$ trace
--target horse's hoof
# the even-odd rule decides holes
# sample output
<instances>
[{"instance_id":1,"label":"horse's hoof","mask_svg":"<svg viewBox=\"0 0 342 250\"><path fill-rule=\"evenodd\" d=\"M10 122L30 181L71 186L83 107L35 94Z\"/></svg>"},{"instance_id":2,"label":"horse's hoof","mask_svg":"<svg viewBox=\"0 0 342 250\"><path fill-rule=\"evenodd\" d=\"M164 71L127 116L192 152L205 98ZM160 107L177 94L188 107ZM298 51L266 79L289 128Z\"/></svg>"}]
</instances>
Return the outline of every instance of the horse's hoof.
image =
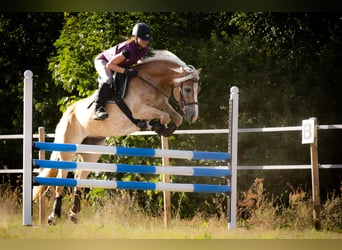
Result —
<instances>
[{"instance_id":1,"label":"horse's hoof","mask_svg":"<svg viewBox=\"0 0 342 250\"><path fill-rule=\"evenodd\" d=\"M54 225L55 224L54 221L54 217L55 216L51 215L49 216L48 217L48 224L50 225Z\"/></svg>"},{"instance_id":2,"label":"horse's hoof","mask_svg":"<svg viewBox=\"0 0 342 250\"><path fill-rule=\"evenodd\" d=\"M70 218L73 223L76 224L78 223L77 213L75 213L71 211L70 212Z\"/></svg>"},{"instance_id":3,"label":"horse's hoof","mask_svg":"<svg viewBox=\"0 0 342 250\"><path fill-rule=\"evenodd\" d=\"M161 135L165 136L163 137L169 137L172 133L173 135L173 133L177 128L175 124L172 124L168 127L167 127L161 131Z\"/></svg>"}]
</instances>

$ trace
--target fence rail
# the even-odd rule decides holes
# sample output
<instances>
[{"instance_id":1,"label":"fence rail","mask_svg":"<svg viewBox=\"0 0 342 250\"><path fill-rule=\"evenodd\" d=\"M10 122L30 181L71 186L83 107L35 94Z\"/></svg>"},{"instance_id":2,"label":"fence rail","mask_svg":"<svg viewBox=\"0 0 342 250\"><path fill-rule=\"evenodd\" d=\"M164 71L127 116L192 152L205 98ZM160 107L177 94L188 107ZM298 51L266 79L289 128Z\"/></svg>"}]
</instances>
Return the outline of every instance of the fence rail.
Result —
<instances>
[{"instance_id":1,"label":"fence rail","mask_svg":"<svg viewBox=\"0 0 342 250\"><path fill-rule=\"evenodd\" d=\"M274 127L252 128L239 128L238 131L240 133L245 133L268 132L282 132L301 131L303 126L288 126L286 127ZM183 134L225 134L229 133L229 129L199 129L195 130L177 130L173 133L178 135ZM342 129L342 124L333 124L331 125L318 125L318 129L324 130L335 129ZM0 135L0 140L11 139L23 139L23 134L9 134L7 135ZM139 131L129 134L135 136L154 135L158 135L153 131ZM53 133L46 134L46 138L54 138L55 134ZM37 138L40 136L37 134L33 134L33 138Z\"/></svg>"}]
</instances>

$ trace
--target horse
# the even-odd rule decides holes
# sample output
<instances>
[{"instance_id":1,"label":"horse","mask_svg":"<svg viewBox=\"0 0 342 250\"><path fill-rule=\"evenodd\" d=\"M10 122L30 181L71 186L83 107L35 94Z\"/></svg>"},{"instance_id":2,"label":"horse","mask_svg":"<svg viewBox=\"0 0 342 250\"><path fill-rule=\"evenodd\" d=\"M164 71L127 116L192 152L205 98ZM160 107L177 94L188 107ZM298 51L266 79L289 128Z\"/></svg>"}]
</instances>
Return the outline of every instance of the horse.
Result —
<instances>
[{"instance_id":1,"label":"horse","mask_svg":"<svg viewBox=\"0 0 342 250\"><path fill-rule=\"evenodd\" d=\"M131 119L118 107L117 103L107 101L106 108L110 118L101 121L92 119L94 111L93 96L81 99L70 106L63 114L55 130L55 137L54 142L59 143L89 144L92 145L105 145L105 141L106 137L117 136L124 136L140 130L145 126L140 126L132 122L132 118L141 121L146 122L147 129L153 129L156 119L158 122L157 131L168 130L168 124L172 124L176 129L183 123L183 118L190 123L194 123L198 117L198 107L199 77L201 70L185 63L174 54L166 50L153 50L151 56L147 58L133 67L138 71L138 75L129 80L125 95L122 100L131 113ZM61 216L62 197L63 187L59 186L55 188L55 198L52 212L48 217L48 224L54 224L56 218ZM80 202L81 188L77 187L73 192L72 205L70 209L70 219L77 224L77 215L81 209ZM67 171L59 169L43 169L38 176L63 178L67 178ZM50 160L71 161L75 158L75 153L53 151L50 156ZM79 154L82 161L89 162L95 162L102 156L98 154ZM33 200L35 200L44 192L46 187L40 186L35 186L33 190ZM90 173L89 171L75 171L74 179L86 179ZM183 113L183 116L176 111L169 102L172 95L174 99L178 104ZM169 131L173 132L174 128Z\"/></svg>"}]
</instances>

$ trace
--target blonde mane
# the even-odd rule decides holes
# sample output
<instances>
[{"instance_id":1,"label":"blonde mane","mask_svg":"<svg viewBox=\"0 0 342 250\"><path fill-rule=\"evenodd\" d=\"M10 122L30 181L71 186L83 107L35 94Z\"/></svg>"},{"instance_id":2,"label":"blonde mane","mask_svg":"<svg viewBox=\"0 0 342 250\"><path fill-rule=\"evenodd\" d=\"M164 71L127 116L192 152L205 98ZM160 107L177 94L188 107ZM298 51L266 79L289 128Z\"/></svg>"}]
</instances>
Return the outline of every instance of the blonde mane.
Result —
<instances>
[{"instance_id":1,"label":"blonde mane","mask_svg":"<svg viewBox=\"0 0 342 250\"><path fill-rule=\"evenodd\" d=\"M152 56L145 59L142 63L145 63L153 61L161 60L165 60L173 62L181 66L186 66L185 62L184 62L171 52L167 50L153 50L151 51L153 55Z\"/></svg>"},{"instance_id":2,"label":"blonde mane","mask_svg":"<svg viewBox=\"0 0 342 250\"><path fill-rule=\"evenodd\" d=\"M146 58L142 63L142 64L150 62L155 61L165 60L176 64L180 66L180 67L171 68L171 71L172 70L177 73L182 74L186 73L187 75L176 78L174 80L175 83L180 83L190 79L194 79L199 80L199 74L195 68L191 65L188 65L179 58L174 54L171 52L167 50L152 50L152 52L153 56Z\"/></svg>"}]
</instances>

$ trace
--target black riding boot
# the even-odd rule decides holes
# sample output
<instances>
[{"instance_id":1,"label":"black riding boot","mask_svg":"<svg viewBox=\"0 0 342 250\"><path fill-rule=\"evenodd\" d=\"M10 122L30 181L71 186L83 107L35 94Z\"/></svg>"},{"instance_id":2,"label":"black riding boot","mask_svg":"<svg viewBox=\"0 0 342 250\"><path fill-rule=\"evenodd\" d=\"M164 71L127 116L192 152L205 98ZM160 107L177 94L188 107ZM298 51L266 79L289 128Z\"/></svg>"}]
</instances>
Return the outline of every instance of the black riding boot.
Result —
<instances>
[{"instance_id":1,"label":"black riding boot","mask_svg":"<svg viewBox=\"0 0 342 250\"><path fill-rule=\"evenodd\" d=\"M111 84L107 83L103 83L100 88L98 92L98 95L95 102L95 111L93 117L93 119L98 120L103 120L107 118L108 118L108 114L105 109L105 107L107 100L111 97L112 93Z\"/></svg>"}]
</instances>

